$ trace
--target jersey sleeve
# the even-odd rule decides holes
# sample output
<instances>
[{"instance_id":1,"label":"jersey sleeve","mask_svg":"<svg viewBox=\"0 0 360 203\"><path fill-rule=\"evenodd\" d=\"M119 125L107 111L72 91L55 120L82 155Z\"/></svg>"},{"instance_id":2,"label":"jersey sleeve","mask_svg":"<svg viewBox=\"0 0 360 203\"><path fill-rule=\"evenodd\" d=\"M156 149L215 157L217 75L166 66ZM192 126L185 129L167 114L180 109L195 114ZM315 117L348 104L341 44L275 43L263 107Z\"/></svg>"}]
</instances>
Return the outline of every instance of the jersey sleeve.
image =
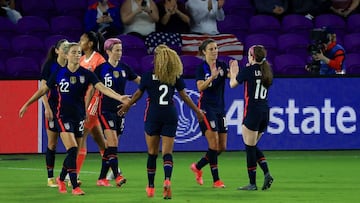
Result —
<instances>
[{"instance_id":1,"label":"jersey sleeve","mask_svg":"<svg viewBox=\"0 0 360 203\"><path fill-rule=\"evenodd\" d=\"M139 91L140 89L143 93L146 89L147 84L151 81L151 76L153 75L149 72L146 73L145 72L141 78L139 86L138 85Z\"/></svg>"},{"instance_id":2,"label":"jersey sleeve","mask_svg":"<svg viewBox=\"0 0 360 203\"><path fill-rule=\"evenodd\" d=\"M46 84L50 90L51 89L54 88L56 83L56 76L57 76L59 71L55 71L52 73L51 74L47 80Z\"/></svg>"},{"instance_id":3,"label":"jersey sleeve","mask_svg":"<svg viewBox=\"0 0 360 203\"><path fill-rule=\"evenodd\" d=\"M178 77L180 78L177 78L175 85L176 90L179 91L183 91L181 90L185 89L186 86L184 80L182 76Z\"/></svg>"},{"instance_id":4,"label":"jersey sleeve","mask_svg":"<svg viewBox=\"0 0 360 203\"><path fill-rule=\"evenodd\" d=\"M87 69L87 73L89 80L89 82L95 86L96 84L100 82L100 81L95 73L88 70Z\"/></svg>"},{"instance_id":5,"label":"jersey sleeve","mask_svg":"<svg viewBox=\"0 0 360 203\"><path fill-rule=\"evenodd\" d=\"M245 81L248 80L250 74L249 71L250 73L250 68L248 67L243 67L245 68L241 68L236 78L237 82L240 84L241 84Z\"/></svg>"},{"instance_id":6,"label":"jersey sleeve","mask_svg":"<svg viewBox=\"0 0 360 203\"><path fill-rule=\"evenodd\" d=\"M51 75L51 69L52 61L50 61L46 62L42 67L41 78L41 80L45 80L47 81Z\"/></svg>"},{"instance_id":7,"label":"jersey sleeve","mask_svg":"<svg viewBox=\"0 0 360 203\"><path fill-rule=\"evenodd\" d=\"M205 76L205 74L204 69L202 64L200 65L198 65L196 69L196 76L195 74L196 81L203 80L204 80Z\"/></svg>"},{"instance_id":8,"label":"jersey sleeve","mask_svg":"<svg viewBox=\"0 0 360 203\"><path fill-rule=\"evenodd\" d=\"M123 67L124 67L127 73L127 77L128 75L127 79L130 81L135 80L138 76L134 71L132 68L133 67L128 66L128 65L123 63Z\"/></svg>"}]
</instances>

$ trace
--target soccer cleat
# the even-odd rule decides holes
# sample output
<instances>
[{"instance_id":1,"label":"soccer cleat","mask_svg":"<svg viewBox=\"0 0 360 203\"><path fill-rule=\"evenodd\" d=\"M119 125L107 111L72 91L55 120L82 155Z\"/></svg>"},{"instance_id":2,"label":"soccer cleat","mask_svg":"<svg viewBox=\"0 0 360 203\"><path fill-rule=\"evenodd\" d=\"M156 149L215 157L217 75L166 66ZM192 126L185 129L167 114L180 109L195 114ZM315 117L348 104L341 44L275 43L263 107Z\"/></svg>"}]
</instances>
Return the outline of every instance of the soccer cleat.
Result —
<instances>
[{"instance_id":1,"label":"soccer cleat","mask_svg":"<svg viewBox=\"0 0 360 203\"><path fill-rule=\"evenodd\" d=\"M254 184L248 184L248 185L241 187L238 188L238 190L240 190L253 191L257 190L257 186Z\"/></svg>"},{"instance_id":2,"label":"soccer cleat","mask_svg":"<svg viewBox=\"0 0 360 203\"><path fill-rule=\"evenodd\" d=\"M72 194L75 195L85 195L85 192L81 190L81 188L80 187L76 187L76 188L72 190Z\"/></svg>"},{"instance_id":3,"label":"soccer cleat","mask_svg":"<svg viewBox=\"0 0 360 203\"><path fill-rule=\"evenodd\" d=\"M97 180L97 181L96 185L99 186L109 187L112 186L109 182L109 179L108 181L105 177L104 179L101 179Z\"/></svg>"},{"instance_id":4,"label":"soccer cleat","mask_svg":"<svg viewBox=\"0 0 360 203\"><path fill-rule=\"evenodd\" d=\"M117 187L121 187L122 185L126 183L126 178L125 178L121 175L116 178L116 183Z\"/></svg>"},{"instance_id":5,"label":"soccer cleat","mask_svg":"<svg viewBox=\"0 0 360 203\"><path fill-rule=\"evenodd\" d=\"M57 176L56 180L58 187L59 192L62 193L67 193L66 186L65 182L60 180L59 176L58 178Z\"/></svg>"},{"instance_id":6,"label":"soccer cleat","mask_svg":"<svg viewBox=\"0 0 360 203\"><path fill-rule=\"evenodd\" d=\"M194 173L196 178L196 182L200 185L203 185L203 180L202 176L203 172L200 170L196 168L196 163L192 163L190 167L190 168Z\"/></svg>"},{"instance_id":7,"label":"soccer cleat","mask_svg":"<svg viewBox=\"0 0 360 203\"><path fill-rule=\"evenodd\" d=\"M155 189L155 188L147 186L146 189L147 196L150 198L150 197L154 197Z\"/></svg>"},{"instance_id":8,"label":"soccer cleat","mask_svg":"<svg viewBox=\"0 0 360 203\"><path fill-rule=\"evenodd\" d=\"M49 187L53 187L51 188L57 187L58 187L58 186L54 177L50 178L48 178L47 185Z\"/></svg>"},{"instance_id":9,"label":"soccer cleat","mask_svg":"<svg viewBox=\"0 0 360 203\"><path fill-rule=\"evenodd\" d=\"M270 188L274 180L272 176L270 175L266 175L264 181L264 183L262 187L262 190L266 190Z\"/></svg>"},{"instance_id":10,"label":"soccer cleat","mask_svg":"<svg viewBox=\"0 0 360 203\"><path fill-rule=\"evenodd\" d=\"M171 186L171 184L170 180L165 180L164 183L163 187L164 187L163 195L164 199L171 199L172 197Z\"/></svg>"},{"instance_id":11,"label":"soccer cleat","mask_svg":"<svg viewBox=\"0 0 360 203\"><path fill-rule=\"evenodd\" d=\"M225 187L224 183L220 180L218 180L214 182L213 185L214 188L225 188Z\"/></svg>"}]
</instances>

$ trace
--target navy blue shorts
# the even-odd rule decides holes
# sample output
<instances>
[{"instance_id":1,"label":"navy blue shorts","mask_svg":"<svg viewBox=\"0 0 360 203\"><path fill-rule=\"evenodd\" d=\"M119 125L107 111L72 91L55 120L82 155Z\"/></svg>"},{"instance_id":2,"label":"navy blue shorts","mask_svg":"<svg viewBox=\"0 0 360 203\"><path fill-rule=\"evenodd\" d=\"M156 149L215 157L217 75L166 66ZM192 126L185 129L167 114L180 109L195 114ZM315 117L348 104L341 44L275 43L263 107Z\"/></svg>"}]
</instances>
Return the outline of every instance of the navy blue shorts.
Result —
<instances>
[{"instance_id":1,"label":"navy blue shorts","mask_svg":"<svg viewBox=\"0 0 360 203\"><path fill-rule=\"evenodd\" d=\"M59 125L58 120L54 118L52 121L50 121L46 119L45 121L46 129L47 129L54 132L60 132L60 130L58 129L60 129Z\"/></svg>"},{"instance_id":2,"label":"navy blue shorts","mask_svg":"<svg viewBox=\"0 0 360 203\"><path fill-rule=\"evenodd\" d=\"M102 126L103 130L108 129L114 130L116 131L118 136L123 134L124 129L125 117L121 116L118 116L116 112L103 112L101 113L103 114L99 115L99 119Z\"/></svg>"},{"instance_id":3,"label":"navy blue shorts","mask_svg":"<svg viewBox=\"0 0 360 203\"><path fill-rule=\"evenodd\" d=\"M144 126L145 128L145 132L149 135L160 135L170 137L175 137L176 135L177 126L177 122L175 123L171 123L165 122L167 123L162 122L158 122L146 121Z\"/></svg>"},{"instance_id":4,"label":"navy blue shorts","mask_svg":"<svg viewBox=\"0 0 360 203\"><path fill-rule=\"evenodd\" d=\"M83 136L84 128L84 126L85 120L75 121L71 119L64 118L60 118L56 121L58 121L59 127L59 132L69 132L74 133L75 137L79 138Z\"/></svg>"},{"instance_id":5,"label":"navy blue shorts","mask_svg":"<svg viewBox=\"0 0 360 203\"><path fill-rule=\"evenodd\" d=\"M249 108L247 111L246 115L244 116L243 123L247 128L254 131L263 132L265 131L269 123L269 111L267 110L253 108Z\"/></svg>"},{"instance_id":6,"label":"navy blue shorts","mask_svg":"<svg viewBox=\"0 0 360 203\"><path fill-rule=\"evenodd\" d=\"M228 128L227 127L225 113L223 113L217 112L210 108L203 108L201 109L205 111L205 116L203 121L199 123L200 128L204 136L206 131L207 130L214 131L220 133L227 133Z\"/></svg>"}]
</instances>

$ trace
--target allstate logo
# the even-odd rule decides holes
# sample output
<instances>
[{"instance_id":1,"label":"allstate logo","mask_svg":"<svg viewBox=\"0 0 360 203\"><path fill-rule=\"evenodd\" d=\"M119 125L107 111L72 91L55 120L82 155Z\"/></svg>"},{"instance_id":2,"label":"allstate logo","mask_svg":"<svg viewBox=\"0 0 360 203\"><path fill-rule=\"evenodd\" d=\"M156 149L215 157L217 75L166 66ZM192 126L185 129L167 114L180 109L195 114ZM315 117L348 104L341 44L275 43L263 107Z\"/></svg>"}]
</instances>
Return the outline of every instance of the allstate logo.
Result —
<instances>
[{"instance_id":1,"label":"allstate logo","mask_svg":"<svg viewBox=\"0 0 360 203\"><path fill-rule=\"evenodd\" d=\"M184 102L179 96L175 95L174 96L174 101L177 107L178 111L178 125L175 139L175 143L184 143L191 142L197 139L202 136L202 135L196 115ZM196 91L189 89L185 89L186 92L189 96L194 102L195 103L198 101L200 94Z\"/></svg>"}]
</instances>

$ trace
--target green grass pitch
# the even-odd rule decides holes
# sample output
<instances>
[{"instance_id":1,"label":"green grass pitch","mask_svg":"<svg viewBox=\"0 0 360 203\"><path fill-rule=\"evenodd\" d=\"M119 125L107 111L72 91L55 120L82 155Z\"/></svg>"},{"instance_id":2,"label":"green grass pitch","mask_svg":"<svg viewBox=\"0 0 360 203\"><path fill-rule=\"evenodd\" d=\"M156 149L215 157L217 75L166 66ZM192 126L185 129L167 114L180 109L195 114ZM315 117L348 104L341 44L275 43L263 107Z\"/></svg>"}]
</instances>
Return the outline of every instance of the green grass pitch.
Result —
<instances>
[{"instance_id":1,"label":"green grass pitch","mask_svg":"<svg viewBox=\"0 0 360 203\"><path fill-rule=\"evenodd\" d=\"M67 194L59 194L56 188L47 188L46 183L47 179L44 155L0 155L0 203L16 202L23 203L27 202L42 203L59 202L64 203L83 203L140 202L160 202L165 201L191 203L233 202L274 203L309 202L319 203L342 202L360 202L360 164L359 151L265 151L271 173L275 180L269 191L239 191L235 189L248 183L244 151L223 153L219 158L219 173L226 186L223 190L212 188L212 180L209 167L204 167L204 185L200 186L196 184L193 173L189 170L189 165L200 158L205 153L193 152L174 152L174 167L172 181L173 199L163 201L162 196L163 171L161 154L158 159L155 185L156 189L154 198L147 198L145 188L147 184L146 165L147 153L118 153L119 165L128 181L122 188L113 187L109 188L96 186L96 181L99 174L101 161L99 153L88 154L80 175L83 184L81 187L87 195L81 196L72 196L70 187ZM58 176L65 154L56 154L55 176ZM257 184L260 189L263 182L263 175L259 166L257 172Z\"/></svg>"}]
</instances>

